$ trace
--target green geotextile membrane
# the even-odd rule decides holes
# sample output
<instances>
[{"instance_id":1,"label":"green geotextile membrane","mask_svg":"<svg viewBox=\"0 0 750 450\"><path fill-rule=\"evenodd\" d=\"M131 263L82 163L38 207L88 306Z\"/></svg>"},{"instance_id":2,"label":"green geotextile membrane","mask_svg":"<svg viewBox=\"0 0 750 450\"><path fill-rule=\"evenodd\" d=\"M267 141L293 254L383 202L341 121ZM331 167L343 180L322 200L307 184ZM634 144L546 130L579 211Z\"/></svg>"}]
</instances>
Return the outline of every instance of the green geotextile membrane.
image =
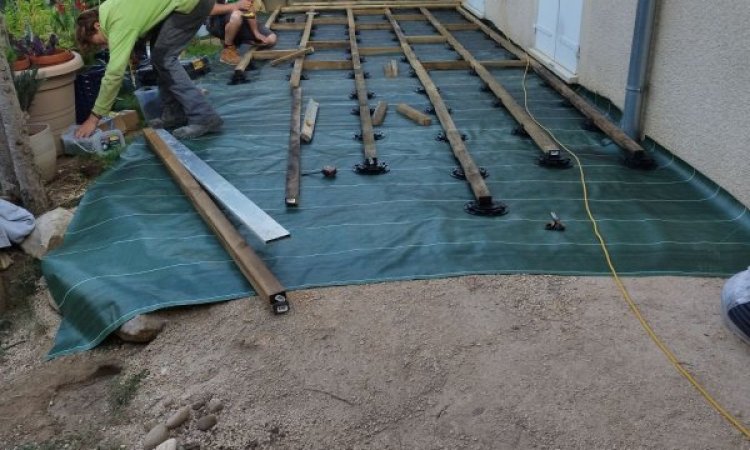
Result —
<instances>
[{"instance_id":1,"label":"green geotextile membrane","mask_svg":"<svg viewBox=\"0 0 750 450\"><path fill-rule=\"evenodd\" d=\"M375 176L357 175L351 168L362 161L362 144L353 137L360 132L360 118L350 112L358 103L350 98L355 85L349 71L305 71L302 112L309 98L320 103L314 139L302 149L303 172L334 164L339 170L335 180L316 174L302 177L299 207L287 208L284 201L291 101L289 84L290 64L273 67L266 61L256 61L247 84L228 86L232 68L213 60L212 73L198 80L225 121L224 132L184 143L292 233L291 237L264 245L253 239L249 229L240 229L271 270L288 289L477 274L517 274L606 275L609 271L585 211L578 169L543 168L535 163L540 153L533 142L511 133L517 125L505 110L495 107L493 94L480 90L484 82L464 70L431 72L475 162L489 173L486 182L494 198L507 204L509 213L499 217L478 217L466 213L463 206L474 198L468 183L450 176L457 164L447 143L435 139L442 130L436 117L428 128L419 126L395 112L396 103L406 103L422 111L430 105L427 97L417 92L419 80L409 76L410 67L396 55L366 56L367 89L375 94L370 106L383 99L391 105L376 144L379 160L388 164L389 173ZM132 143L117 165L101 177L84 196L62 246L47 256L42 268L64 318L50 357L90 349L132 316L162 308L235 299L252 294L253 290L142 138ZM599 132L582 130L583 116L561 102L561 97L530 73L527 81L530 109L536 117L579 156L586 172L591 208L620 275L671 275L726 276L747 268L750 248L750 219L746 209L723 190L671 155L650 151L658 163L653 171L632 170L622 164L623 152ZM453 33L479 60L511 57L477 31ZM523 104L523 69L495 69L491 73ZM442 45L413 45L421 60L455 60L458 54ZM395 46L390 31L361 31L361 46ZM316 26L314 40L341 40L347 37L344 26ZM310 60L341 60L350 57L343 49L315 51ZM297 48L300 32L280 31L278 48ZM406 34L435 34L426 22L402 22ZM564 233L544 230L553 210L567 227ZM393 58L399 62L399 78L385 79L382 67ZM447 24L463 20L453 11L435 11Z\"/></svg>"}]
</instances>

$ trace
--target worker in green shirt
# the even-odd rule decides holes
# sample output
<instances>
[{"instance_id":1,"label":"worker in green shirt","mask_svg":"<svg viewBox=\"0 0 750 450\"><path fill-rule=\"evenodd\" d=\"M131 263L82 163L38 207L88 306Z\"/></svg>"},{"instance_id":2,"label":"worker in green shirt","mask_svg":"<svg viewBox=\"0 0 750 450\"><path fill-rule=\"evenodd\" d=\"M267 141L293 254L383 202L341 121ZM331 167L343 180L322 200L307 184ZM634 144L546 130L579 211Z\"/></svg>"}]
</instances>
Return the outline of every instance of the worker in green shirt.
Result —
<instances>
[{"instance_id":1,"label":"worker in green shirt","mask_svg":"<svg viewBox=\"0 0 750 450\"><path fill-rule=\"evenodd\" d=\"M212 10L215 0L107 0L98 8L82 12L77 20L76 37L80 47L109 46L110 56L96 101L89 118L81 124L76 133L76 137L88 137L94 132L102 115L110 111L120 87L130 59L131 53L138 39L152 35L151 61L157 72L159 92L162 105L162 117L151 121L149 125L153 127L174 128L173 135L180 139L194 138L220 129L223 121L193 83L179 61L179 56Z\"/></svg>"}]
</instances>

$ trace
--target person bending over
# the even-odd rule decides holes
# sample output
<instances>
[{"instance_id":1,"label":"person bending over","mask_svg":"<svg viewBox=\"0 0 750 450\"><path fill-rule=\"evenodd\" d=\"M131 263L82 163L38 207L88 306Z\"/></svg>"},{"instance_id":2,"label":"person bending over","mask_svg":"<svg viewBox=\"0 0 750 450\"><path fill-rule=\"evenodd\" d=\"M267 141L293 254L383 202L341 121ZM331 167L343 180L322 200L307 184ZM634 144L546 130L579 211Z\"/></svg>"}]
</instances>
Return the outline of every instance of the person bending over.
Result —
<instances>
[{"instance_id":1,"label":"person bending over","mask_svg":"<svg viewBox=\"0 0 750 450\"><path fill-rule=\"evenodd\" d=\"M76 131L77 138L90 136L96 128L100 117L109 112L116 98L132 52L137 40L150 35L152 40L151 61L157 73L160 99L162 104L162 117L148 122L151 127L177 128L173 131L174 136L181 139L194 138L220 129L223 121L194 84L179 61L179 56L200 27L214 6L214 0L106 0L99 8L83 11L77 19L76 28L76 40L83 49L105 46L109 46L110 56L95 104L90 115Z\"/></svg>"},{"instance_id":2,"label":"person bending over","mask_svg":"<svg viewBox=\"0 0 750 450\"><path fill-rule=\"evenodd\" d=\"M271 47L276 43L276 34L267 29L263 24L259 24L254 15L254 8L251 0L240 0L235 3L227 3L227 0L217 0L207 23L207 28L210 34L222 40L224 46L220 56L221 62L232 65L239 64L240 56L237 49L243 44ZM249 13L253 17L248 17Z\"/></svg>"}]
</instances>

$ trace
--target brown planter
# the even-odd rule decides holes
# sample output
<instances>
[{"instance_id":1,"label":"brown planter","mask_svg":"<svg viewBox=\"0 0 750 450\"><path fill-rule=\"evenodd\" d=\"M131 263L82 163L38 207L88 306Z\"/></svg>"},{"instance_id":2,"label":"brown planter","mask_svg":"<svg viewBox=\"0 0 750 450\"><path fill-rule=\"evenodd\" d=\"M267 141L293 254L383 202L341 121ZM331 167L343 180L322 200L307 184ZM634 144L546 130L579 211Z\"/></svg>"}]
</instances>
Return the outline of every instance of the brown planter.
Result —
<instances>
[{"instance_id":1,"label":"brown planter","mask_svg":"<svg viewBox=\"0 0 750 450\"><path fill-rule=\"evenodd\" d=\"M70 50L64 49L57 49L54 54L50 55L34 56L30 56L31 63L37 66L42 67L50 66L63 63L73 59L74 55Z\"/></svg>"},{"instance_id":2,"label":"brown planter","mask_svg":"<svg viewBox=\"0 0 750 450\"><path fill-rule=\"evenodd\" d=\"M31 64L31 62L28 56L24 55L23 56L19 56L13 63L12 67L13 71L21 71L25 70L29 68Z\"/></svg>"}]
</instances>

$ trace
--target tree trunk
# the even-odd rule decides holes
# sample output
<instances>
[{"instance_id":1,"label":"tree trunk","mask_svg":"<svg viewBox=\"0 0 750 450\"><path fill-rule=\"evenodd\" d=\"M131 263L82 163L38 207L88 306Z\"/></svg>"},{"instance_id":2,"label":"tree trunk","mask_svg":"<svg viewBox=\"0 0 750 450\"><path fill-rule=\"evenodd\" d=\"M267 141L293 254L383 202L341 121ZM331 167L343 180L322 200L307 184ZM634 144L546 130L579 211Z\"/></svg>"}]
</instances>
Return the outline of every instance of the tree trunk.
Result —
<instances>
[{"instance_id":1,"label":"tree trunk","mask_svg":"<svg viewBox=\"0 0 750 450\"><path fill-rule=\"evenodd\" d=\"M48 210L49 201L41 181L38 170L34 164L24 114L20 108L12 78L11 68L5 54L7 46L4 17L0 14L0 81L0 124L4 129L0 134L0 163L3 167L0 171L0 183L4 193L7 188L11 193L16 189L20 192L20 196L24 207L36 215Z\"/></svg>"}]
</instances>

